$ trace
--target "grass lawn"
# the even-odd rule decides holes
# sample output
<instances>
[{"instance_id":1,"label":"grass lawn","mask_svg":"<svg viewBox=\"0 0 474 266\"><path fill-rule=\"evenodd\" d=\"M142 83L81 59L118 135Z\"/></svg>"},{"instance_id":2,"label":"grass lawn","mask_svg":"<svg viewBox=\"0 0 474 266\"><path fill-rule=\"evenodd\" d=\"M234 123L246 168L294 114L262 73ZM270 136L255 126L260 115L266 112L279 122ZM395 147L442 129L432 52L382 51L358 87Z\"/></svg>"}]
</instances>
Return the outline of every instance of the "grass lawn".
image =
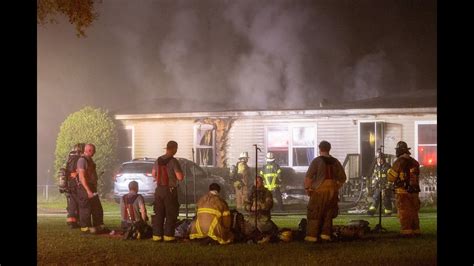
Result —
<instances>
[{"instance_id":1,"label":"grass lawn","mask_svg":"<svg viewBox=\"0 0 474 266\"><path fill-rule=\"evenodd\" d=\"M273 243L261 245L251 244L234 244L223 246L203 246L193 242L171 243L158 243L148 240L125 241L107 236L82 235L78 230L68 229L65 224L65 214L56 212L59 209L64 211L65 202L38 202L37 235L37 254L38 264L94 263L119 264L197 264L205 265L212 264L225 264L306 265L311 264L334 265L360 264L377 265L437 265L437 214L431 209L427 209L420 213L420 220L423 236L412 239L402 239L398 237L399 223L397 217L384 217L382 224L389 232L381 234L370 234L364 239L350 241L319 244L308 244L300 242L282 243ZM104 201L105 223L110 228L118 228L120 220L117 203ZM276 216L272 219L280 227L296 228L299 221L305 215L291 215L289 216ZM352 219L364 219L369 221L372 229L378 222L378 218L362 215L345 215L341 214L334 221L334 225L345 224Z\"/></svg>"}]
</instances>

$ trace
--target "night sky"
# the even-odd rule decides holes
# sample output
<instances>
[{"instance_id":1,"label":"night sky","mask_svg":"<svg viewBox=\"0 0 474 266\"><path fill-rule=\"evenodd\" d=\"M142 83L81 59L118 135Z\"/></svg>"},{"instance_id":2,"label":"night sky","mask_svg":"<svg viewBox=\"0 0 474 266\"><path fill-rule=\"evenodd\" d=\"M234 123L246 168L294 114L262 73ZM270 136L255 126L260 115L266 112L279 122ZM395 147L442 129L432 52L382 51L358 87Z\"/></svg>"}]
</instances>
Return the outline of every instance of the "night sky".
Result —
<instances>
[{"instance_id":1,"label":"night sky","mask_svg":"<svg viewBox=\"0 0 474 266\"><path fill-rule=\"evenodd\" d=\"M309 108L317 106L320 101L335 102L357 100L417 90L436 90L437 48L437 35L436 1L347 0L307 1L258 1L192 0L178 1L144 0L140 1L104 0L95 6L100 17L86 30L87 38L77 38L75 28L64 18L58 17L59 24L38 25L38 183L43 183L48 169L53 170L55 142L61 124L68 115L87 105L106 108L113 111L154 98L181 98L182 105L171 111L178 111L185 106L202 102L223 102L231 109L244 109Z\"/></svg>"}]
</instances>

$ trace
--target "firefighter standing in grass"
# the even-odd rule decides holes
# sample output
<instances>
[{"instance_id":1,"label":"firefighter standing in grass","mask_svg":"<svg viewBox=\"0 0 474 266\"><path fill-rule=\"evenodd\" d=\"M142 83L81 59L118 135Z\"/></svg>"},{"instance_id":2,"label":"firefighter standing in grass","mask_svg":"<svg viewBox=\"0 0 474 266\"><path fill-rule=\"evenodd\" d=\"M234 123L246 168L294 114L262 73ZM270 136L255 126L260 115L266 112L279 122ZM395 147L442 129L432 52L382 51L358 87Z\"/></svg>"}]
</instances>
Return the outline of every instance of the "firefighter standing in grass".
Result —
<instances>
[{"instance_id":1,"label":"firefighter standing in grass","mask_svg":"<svg viewBox=\"0 0 474 266\"><path fill-rule=\"evenodd\" d=\"M276 197L277 201L279 210L283 211L283 205L281 192L280 187L282 182L281 179L281 169L279 165L275 162L275 158L273 152L268 152L266 156L266 163L260 171L260 176L263 176L264 186Z\"/></svg>"},{"instance_id":2,"label":"firefighter standing in grass","mask_svg":"<svg viewBox=\"0 0 474 266\"><path fill-rule=\"evenodd\" d=\"M372 182L374 189L374 193L373 195L374 201L369 208L368 213L370 215L374 215L380 204L380 192L382 189L382 198L384 207L384 211L385 215L392 215L392 197L393 183L387 181L387 171L391 168L390 163L386 162L385 155L379 151L377 158L377 163L374 169L373 177Z\"/></svg>"},{"instance_id":3,"label":"firefighter standing in grass","mask_svg":"<svg viewBox=\"0 0 474 266\"><path fill-rule=\"evenodd\" d=\"M155 162L153 167L152 174L155 178L157 185L155 192L154 210L155 214L152 218L153 234L153 241L159 241L163 240L166 242L175 241L175 227L179 211L179 206L177 190L177 181L184 180L183 172L177 159L173 157L177 152L178 144L174 141L168 141L166 148L166 154L159 157Z\"/></svg>"},{"instance_id":4,"label":"firefighter standing in grass","mask_svg":"<svg viewBox=\"0 0 474 266\"><path fill-rule=\"evenodd\" d=\"M249 156L248 157L248 152L242 152L239 157L239 161L236 165L237 175L237 179L233 184L235 189L236 203L236 207L238 210L242 210L244 206L244 202L247 198L248 194L248 181L250 174L250 170L247 164Z\"/></svg>"},{"instance_id":5,"label":"firefighter standing in grass","mask_svg":"<svg viewBox=\"0 0 474 266\"><path fill-rule=\"evenodd\" d=\"M216 183L212 183L209 187L209 192L198 200L197 205L197 218L191 225L190 239L204 239L209 238L221 244L226 244L231 243L234 237L231 231L231 216L229 208L225 200L219 196L220 186Z\"/></svg>"},{"instance_id":6,"label":"firefighter standing in grass","mask_svg":"<svg viewBox=\"0 0 474 266\"><path fill-rule=\"evenodd\" d=\"M420 169L418 161L411 157L407 143L403 141L398 141L396 148L396 153L397 159L388 171L388 180L394 182L397 208L401 226L400 235L409 237L421 234L418 213L420 208L419 191L420 193L419 180Z\"/></svg>"},{"instance_id":7,"label":"firefighter standing in grass","mask_svg":"<svg viewBox=\"0 0 474 266\"><path fill-rule=\"evenodd\" d=\"M330 241L332 233L332 221L338 214L338 191L347 178L343 168L340 162L329 154L331 147L330 143L326 141L321 141L319 145L319 151L320 155L312 161L305 176L304 185L306 191L310 198L307 209L307 217L308 221L305 241L310 242L316 242L320 239L326 241Z\"/></svg>"}]
</instances>

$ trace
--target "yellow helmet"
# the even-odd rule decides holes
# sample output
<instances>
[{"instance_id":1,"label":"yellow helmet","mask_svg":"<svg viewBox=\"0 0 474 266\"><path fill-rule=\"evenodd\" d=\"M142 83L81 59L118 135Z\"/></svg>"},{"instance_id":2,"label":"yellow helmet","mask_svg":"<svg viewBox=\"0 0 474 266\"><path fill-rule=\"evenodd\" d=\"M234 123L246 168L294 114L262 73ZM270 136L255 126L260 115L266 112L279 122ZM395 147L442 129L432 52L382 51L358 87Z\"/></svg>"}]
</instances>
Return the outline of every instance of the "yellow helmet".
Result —
<instances>
[{"instance_id":1,"label":"yellow helmet","mask_svg":"<svg viewBox=\"0 0 474 266\"><path fill-rule=\"evenodd\" d=\"M289 229L283 229L278 235L279 239L282 241L286 242L290 242L292 239L292 231Z\"/></svg>"}]
</instances>

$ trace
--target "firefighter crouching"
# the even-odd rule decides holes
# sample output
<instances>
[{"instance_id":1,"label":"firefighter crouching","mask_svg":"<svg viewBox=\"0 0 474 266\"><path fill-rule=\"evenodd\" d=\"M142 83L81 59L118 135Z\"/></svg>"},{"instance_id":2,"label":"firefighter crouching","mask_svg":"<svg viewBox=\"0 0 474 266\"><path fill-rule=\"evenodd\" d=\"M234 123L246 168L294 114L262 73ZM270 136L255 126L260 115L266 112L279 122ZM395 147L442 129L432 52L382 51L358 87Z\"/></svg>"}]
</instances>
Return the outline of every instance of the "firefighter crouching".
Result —
<instances>
[{"instance_id":1,"label":"firefighter crouching","mask_svg":"<svg viewBox=\"0 0 474 266\"><path fill-rule=\"evenodd\" d=\"M409 149L405 141L398 141L396 148L396 153L397 159L388 171L388 180L394 182L398 214L400 221L401 228L400 233L403 236L413 236L421 234L418 213L420 208L419 191L420 193L419 180L419 163L414 158L410 157Z\"/></svg>"},{"instance_id":2,"label":"firefighter crouching","mask_svg":"<svg viewBox=\"0 0 474 266\"><path fill-rule=\"evenodd\" d=\"M204 239L209 238L221 244L227 244L233 241L234 236L231 230L231 217L229 208L226 202L219 196L220 186L216 183L212 183L209 187L209 192L198 200L197 205L197 219L191 223L191 231L189 237L191 239Z\"/></svg>"},{"instance_id":3,"label":"firefighter crouching","mask_svg":"<svg viewBox=\"0 0 474 266\"><path fill-rule=\"evenodd\" d=\"M280 188L282 182L281 179L281 169L279 165L275 162L275 158L273 152L268 152L266 156L266 163L260 171L260 176L263 176L264 186L276 197L277 201L279 210L283 211L283 207L282 196Z\"/></svg>"},{"instance_id":4,"label":"firefighter crouching","mask_svg":"<svg viewBox=\"0 0 474 266\"><path fill-rule=\"evenodd\" d=\"M390 163L386 162L385 155L380 152L377 157L377 163L374 169L373 175L372 182L374 188L374 192L373 197L374 201L369 208L368 213L370 215L374 215L380 204L380 192L382 189L382 197L385 215L392 215L392 199L393 183L387 181L387 172L390 168Z\"/></svg>"},{"instance_id":5,"label":"firefighter crouching","mask_svg":"<svg viewBox=\"0 0 474 266\"><path fill-rule=\"evenodd\" d=\"M330 241L332 233L332 221L338 214L338 191L347 178L343 168L340 162L329 154L331 147L330 143L326 141L321 141L319 145L319 151L320 155L312 161L305 176L304 185L305 189L310 197L307 209L307 215L308 223L306 236L304 240L308 242L316 242L320 239L326 241Z\"/></svg>"},{"instance_id":6,"label":"firefighter crouching","mask_svg":"<svg viewBox=\"0 0 474 266\"><path fill-rule=\"evenodd\" d=\"M270 241L273 236L277 236L278 232L278 228L271 219L271 210L273 206L273 200L272 193L268 189L263 186L263 180L261 176L257 176L256 185L252 189L252 191L245 203L245 210L249 212L249 214L245 222L244 234L251 239L256 237L259 243L264 243ZM255 218L257 218L257 228L255 228Z\"/></svg>"}]
</instances>

